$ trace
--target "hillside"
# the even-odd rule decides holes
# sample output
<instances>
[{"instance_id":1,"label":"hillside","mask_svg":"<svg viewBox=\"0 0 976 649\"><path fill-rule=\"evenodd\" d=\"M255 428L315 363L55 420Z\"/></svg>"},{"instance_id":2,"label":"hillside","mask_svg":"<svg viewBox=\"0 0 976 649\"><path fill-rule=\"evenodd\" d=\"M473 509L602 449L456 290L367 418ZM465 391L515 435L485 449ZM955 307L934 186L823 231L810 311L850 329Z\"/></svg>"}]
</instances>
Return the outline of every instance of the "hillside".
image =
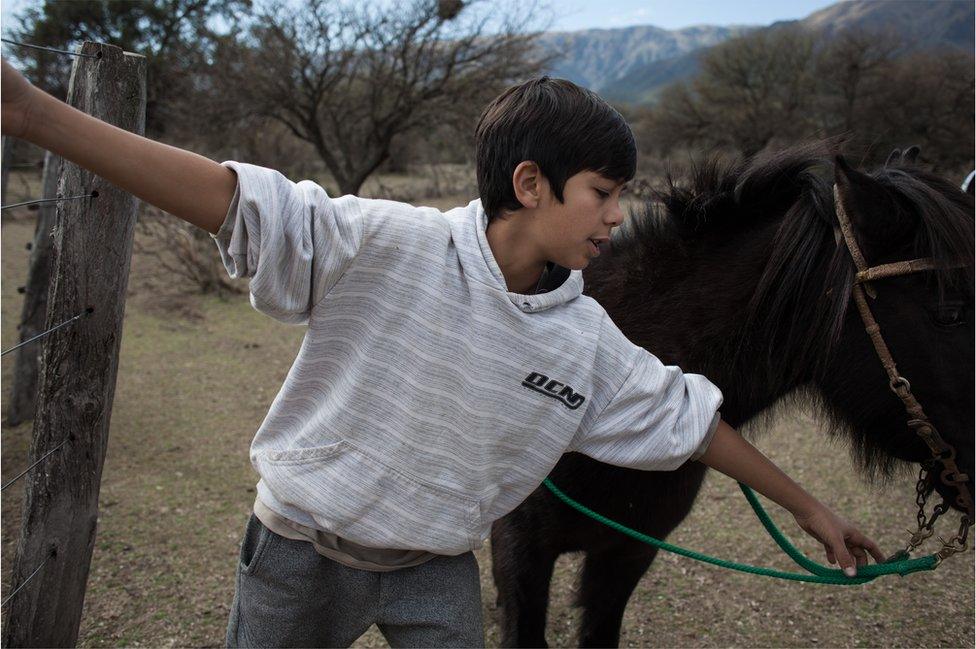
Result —
<instances>
[{"instance_id":1,"label":"hillside","mask_svg":"<svg viewBox=\"0 0 976 649\"><path fill-rule=\"evenodd\" d=\"M543 48L563 55L552 67L552 74L565 77L599 92L613 102L637 104L652 102L660 89L675 80L692 77L697 73L699 56L714 45L756 29L774 29L797 24L830 36L848 29L866 29L892 31L902 36L907 49L962 48L972 52L974 47L974 3L969 1L943 0L854 0L837 3L816 12L799 21L781 21L765 27L704 25L671 31L651 26L638 26L625 28L546 33L539 38Z\"/></svg>"},{"instance_id":2,"label":"hillside","mask_svg":"<svg viewBox=\"0 0 976 649\"><path fill-rule=\"evenodd\" d=\"M823 30L827 35L848 29L893 29L905 37L906 45L922 48L934 48L942 46L964 48L972 52L974 45L974 2L963 0L873 0L857 2L840 2L812 14L801 22L808 28Z\"/></svg>"},{"instance_id":3,"label":"hillside","mask_svg":"<svg viewBox=\"0 0 976 649\"><path fill-rule=\"evenodd\" d=\"M713 45L752 29L751 27L735 26L720 27L704 25L671 31L648 25L613 29L596 29L573 32L546 32L539 37L539 44L545 52L560 55L550 71L553 75L566 78L599 92L636 69L643 69L658 62L678 58L689 52Z\"/></svg>"}]
</instances>

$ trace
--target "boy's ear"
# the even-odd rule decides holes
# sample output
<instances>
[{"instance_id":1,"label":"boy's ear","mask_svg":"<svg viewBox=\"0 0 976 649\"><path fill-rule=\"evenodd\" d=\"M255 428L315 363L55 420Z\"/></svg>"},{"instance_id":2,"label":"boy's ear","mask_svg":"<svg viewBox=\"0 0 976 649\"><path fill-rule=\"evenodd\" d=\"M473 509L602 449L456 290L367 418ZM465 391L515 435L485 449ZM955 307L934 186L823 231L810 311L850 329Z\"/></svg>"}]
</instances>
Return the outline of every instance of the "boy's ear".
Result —
<instances>
[{"instance_id":1,"label":"boy's ear","mask_svg":"<svg viewBox=\"0 0 976 649\"><path fill-rule=\"evenodd\" d=\"M545 183L540 167L533 161L523 161L517 165L513 174L512 182L516 199L526 208L537 208L541 201Z\"/></svg>"}]
</instances>

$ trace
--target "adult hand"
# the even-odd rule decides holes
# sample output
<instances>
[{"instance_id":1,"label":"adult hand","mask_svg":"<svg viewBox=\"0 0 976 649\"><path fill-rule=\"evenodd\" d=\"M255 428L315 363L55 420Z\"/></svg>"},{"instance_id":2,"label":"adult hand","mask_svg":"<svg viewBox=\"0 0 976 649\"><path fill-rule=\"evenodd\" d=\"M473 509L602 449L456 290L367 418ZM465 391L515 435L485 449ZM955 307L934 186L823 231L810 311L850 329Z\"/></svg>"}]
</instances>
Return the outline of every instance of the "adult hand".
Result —
<instances>
[{"instance_id":1,"label":"adult hand","mask_svg":"<svg viewBox=\"0 0 976 649\"><path fill-rule=\"evenodd\" d=\"M2 112L0 119L0 129L3 135L24 139L30 126L30 121L37 93L36 88L22 75L5 60L1 60L2 74L0 74L0 108Z\"/></svg>"},{"instance_id":2,"label":"adult hand","mask_svg":"<svg viewBox=\"0 0 976 649\"><path fill-rule=\"evenodd\" d=\"M849 522L835 514L824 506L820 505L810 511L795 515L795 519L800 527L823 545L829 562L840 565L848 576L856 576L856 567L867 565L869 553L880 564L886 558L875 542L863 534Z\"/></svg>"}]
</instances>

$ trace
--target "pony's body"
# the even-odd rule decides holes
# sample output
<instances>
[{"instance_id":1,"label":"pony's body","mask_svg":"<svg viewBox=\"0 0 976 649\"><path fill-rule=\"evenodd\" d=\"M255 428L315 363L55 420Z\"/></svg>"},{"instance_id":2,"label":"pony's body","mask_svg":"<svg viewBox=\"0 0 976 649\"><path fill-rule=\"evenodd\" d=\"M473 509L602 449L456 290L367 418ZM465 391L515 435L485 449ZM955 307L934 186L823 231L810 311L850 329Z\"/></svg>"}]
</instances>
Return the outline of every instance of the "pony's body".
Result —
<instances>
[{"instance_id":1,"label":"pony's body","mask_svg":"<svg viewBox=\"0 0 976 649\"><path fill-rule=\"evenodd\" d=\"M854 271L848 252L835 236L831 183L815 176L810 169L821 162L813 149L800 149L722 170L712 164L698 171L689 190L672 187L663 196L664 214L645 207L614 239L611 253L597 260L585 273L586 292L598 300L625 335L666 362L708 377L723 390L722 417L735 427L742 426L788 394L812 404L839 433L849 434L854 452L866 468L888 474L897 460L920 461L929 456L926 447L907 429L901 403L888 391L888 380L853 308L847 308ZM911 378L914 392L947 441L956 446L962 470L971 475L973 448L973 337L972 314L973 201L954 186L913 168L883 170L873 179L848 169L837 176L850 190L859 237L871 264L933 255L942 266L970 265L966 270L944 270L878 282L872 307L904 376ZM543 647L549 582L556 557L565 552L586 551L577 603L583 607L580 644L609 646L617 643L623 610L634 587L655 557L656 550L575 513L542 487L492 528L493 570L503 613L503 644ZM566 454L552 472L553 481L572 497L607 516L658 538L666 537L688 514L703 481L705 466L691 461L674 472L645 472L610 466L578 454ZM948 304L963 314L964 321L938 320Z\"/></svg>"}]
</instances>

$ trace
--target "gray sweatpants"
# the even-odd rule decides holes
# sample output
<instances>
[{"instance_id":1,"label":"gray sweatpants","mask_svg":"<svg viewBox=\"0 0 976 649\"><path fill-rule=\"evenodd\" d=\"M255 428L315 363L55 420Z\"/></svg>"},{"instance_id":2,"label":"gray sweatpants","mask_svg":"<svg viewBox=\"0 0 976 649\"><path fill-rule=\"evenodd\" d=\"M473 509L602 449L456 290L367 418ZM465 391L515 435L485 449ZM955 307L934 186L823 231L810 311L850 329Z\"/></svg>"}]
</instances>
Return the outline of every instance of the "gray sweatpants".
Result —
<instances>
[{"instance_id":1,"label":"gray sweatpants","mask_svg":"<svg viewBox=\"0 0 976 649\"><path fill-rule=\"evenodd\" d=\"M347 647L375 623L392 647L484 647L478 564L472 553L439 557L419 565L388 572L377 572L351 568L318 554L309 542L288 539L272 532L252 514L245 529L226 639L227 647Z\"/></svg>"}]
</instances>

